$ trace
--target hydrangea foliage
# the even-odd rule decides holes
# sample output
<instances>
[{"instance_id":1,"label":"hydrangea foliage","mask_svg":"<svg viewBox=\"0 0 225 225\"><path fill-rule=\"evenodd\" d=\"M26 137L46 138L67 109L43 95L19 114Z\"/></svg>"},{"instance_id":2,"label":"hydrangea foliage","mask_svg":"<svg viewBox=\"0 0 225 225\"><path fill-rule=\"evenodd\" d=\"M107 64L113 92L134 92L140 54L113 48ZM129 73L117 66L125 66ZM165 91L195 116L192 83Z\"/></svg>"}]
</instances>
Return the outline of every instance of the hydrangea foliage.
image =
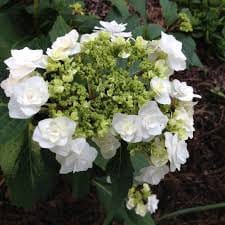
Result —
<instances>
[{"instance_id":1,"label":"hydrangea foliage","mask_svg":"<svg viewBox=\"0 0 225 225\"><path fill-rule=\"evenodd\" d=\"M186 140L193 137L194 127L193 115L194 99L201 97L193 93L193 88L185 83L178 80L172 80L170 76L176 71L186 69L186 58L182 51L182 44L172 36L162 32L161 39L152 41L145 41L142 37L132 38L132 34L126 31L126 25L113 22L101 22L102 27L96 27L92 34L79 35L77 31L73 30L64 36L58 37L44 55L43 50L33 50L26 48L19 50L12 50L10 59L4 60L10 71L9 77L0 84L6 95L10 98L8 106L10 117L20 119L31 119L32 126L36 126L33 130L33 141L39 144L43 152L47 149L56 155L56 159L61 167L59 173L66 174L71 172L76 173L90 169L94 164L98 165L99 158L109 164L105 172L105 176L112 175L112 188L116 187L115 183L117 174L113 175L113 163L120 165L127 163L131 169L128 176L125 171L121 171L125 180L132 175L131 186L127 184L121 187L121 192L125 194L123 203L130 210L134 209L137 215L145 216L147 212L152 213L156 211L159 201L153 193L150 186L159 184L160 180L168 173L181 169L181 165L185 164L189 155L187 148ZM142 166L136 159L140 154L148 165ZM129 159L124 159L121 155L125 155Z\"/></svg>"}]
</instances>

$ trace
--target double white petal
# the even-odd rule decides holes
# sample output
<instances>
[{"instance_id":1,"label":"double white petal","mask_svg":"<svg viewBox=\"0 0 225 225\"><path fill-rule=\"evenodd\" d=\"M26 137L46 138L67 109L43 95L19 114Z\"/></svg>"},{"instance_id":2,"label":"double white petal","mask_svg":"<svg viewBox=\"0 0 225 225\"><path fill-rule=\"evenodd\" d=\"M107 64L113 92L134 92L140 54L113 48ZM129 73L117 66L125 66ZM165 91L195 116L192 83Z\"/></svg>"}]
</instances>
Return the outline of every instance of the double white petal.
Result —
<instances>
[{"instance_id":1,"label":"double white petal","mask_svg":"<svg viewBox=\"0 0 225 225\"><path fill-rule=\"evenodd\" d=\"M176 79L172 81L172 85L171 92L172 97L179 99L180 101L184 101L187 102L192 101L194 97L199 98L201 98L201 96L193 93L193 89L190 85L189 87L186 82L180 82L180 81Z\"/></svg>"},{"instance_id":2,"label":"double white petal","mask_svg":"<svg viewBox=\"0 0 225 225\"><path fill-rule=\"evenodd\" d=\"M148 197L147 207L148 211L152 214L158 209L158 206L159 200L158 200L156 195L154 194Z\"/></svg>"},{"instance_id":3,"label":"double white petal","mask_svg":"<svg viewBox=\"0 0 225 225\"><path fill-rule=\"evenodd\" d=\"M146 140L153 136L161 134L163 129L166 127L168 120L167 116L164 115L159 108L157 103L154 101L149 101L149 102L145 104L140 108L139 113L138 113L141 119L142 129L142 134L143 140Z\"/></svg>"},{"instance_id":4,"label":"double white petal","mask_svg":"<svg viewBox=\"0 0 225 225\"><path fill-rule=\"evenodd\" d=\"M163 104L171 104L171 100L170 96L171 90L171 85L169 80L168 79L164 79L157 77L151 78L150 85L155 94L155 99L158 103Z\"/></svg>"},{"instance_id":5,"label":"double white petal","mask_svg":"<svg viewBox=\"0 0 225 225\"><path fill-rule=\"evenodd\" d=\"M56 117L58 118L49 119L45 119L40 121L34 131L33 136L33 140L39 143L39 145L43 148L47 148L54 152L58 154L64 155L68 155L67 154L69 150L67 149L63 149L63 150L56 147L62 146L66 146L72 138L73 133L74 134L76 127L76 123L66 117Z\"/></svg>"},{"instance_id":6,"label":"double white petal","mask_svg":"<svg viewBox=\"0 0 225 225\"><path fill-rule=\"evenodd\" d=\"M161 38L159 41L159 45L160 49L168 55L168 64L170 68L176 71L178 71L186 69L186 56L183 54L182 49L182 44L181 42L176 40L174 36L165 34L164 32L161 32Z\"/></svg>"},{"instance_id":7,"label":"double white petal","mask_svg":"<svg viewBox=\"0 0 225 225\"><path fill-rule=\"evenodd\" d=\"M74 55L80 52L80 44L76 41L78 41L79 35L77 31L76 30L72 30L64 36L58 37L54 43L52 45L51 49L49 48L47 49L47 53L50 58L55 61L62 60L66 59L68 56Z\"/></svg>"},{"instance_id":8,"label":"double white petal","mask_svg":"<svg viewBox=\"0 0 225 225\"><path fill-rule=\"evenodd\" d=\"M12 79L19 80L24 78L24 77L28 76L37 68L45 68L46 62L46 58L43 54L43 50L32 50L27 47L24 48L20 50L11 50L11 54L12 56L4 61L4 62L8 67L10 71L11 80Z\"/></svg>"},{"instance_id":9,"label":"double white petal","mask_svg":"<svg viewBox=\"0 0 225 225\"><path fill-rule=\"evenodd\" d=\"M153 185L158 185L160 182L169 171L169 167L166 165L159 167L151 166L143 168L140 171L140 175L136 177L135 176L135 181L136 180L141 183L147 183Z\"/></svg>"},{"instance_id":10,"label":"double white petal","mask_svg":"<svg viewBox=\"0 0 225 225\"><path fill-rule=\"evenodd\" d=\"M168 157L170 162L170 171L173 172L177 169L179 171L182 164L185 164L187 160L188 157L189 159L189 153L187 149L187 144L183 141L178 139L178 135L176 134L173 135L172 133L168 132L166 132L165 135L165 145L167 149L168 153Z\"/></svg>"},{"instance_id":11,"label":"double white petal","mask_svg":"<svg viewBox=\"0 0 225 225\"><path fill-rule=\"evenodd\" d=\"M93 140L97 145L100 149L101 153L103 157L103 158L108 159L112 158L116 153L117 149L121 146L121 144L116 137L115 137L110 133L112 132L108 132L104 137L98 138L93 138Z\"/></svg>"},{"instance_id":12,"label":"double white petal","mask_svg":"<svg viewBox=\"0 0 225 225\"><path fill-rule=\"evenodd\" d=\"M104 31L110 33L112 37L121 37L128 38L132 36L131 32L125 32L126 28L126 25L128 24L119 24L115 21L108 22L100 21L100 24L102 27L95 26L95 32Z\"/></svg>"},{"instance_id":13,"label":"double white petal","mask_svg":"<svg viewBox=\"0 0 225 225\"><path fill-rule=\"evenodd\" d=\"M95 148L91 147L84 138L77 138L68 143L68 145L66 148L68 147L70 149L69 154L66 156L56 155L56 159L61 165L60 173L62 174L66 174L72 172L76 172L85 171L92 167L93 163L97 156L97 152ZM65 148L66 147L61 147L61 148Z\"/></svg>"},{"instance_id":14,"label":"double white petal","mask_svg":"<svg viewBox=\"0 0 225 225\"><path fill-rule=\"evenodd\" d=\"M14 85L13 86L10 94L11 96L10 100L8 104L9 112L10 117L12 118L25 119L30 117L37 113L40 109L42 105L44 105L47 101L49 96L48 91L48 86L47 82L45 82L43 78L38 76L34 76L18 83Z\"/></svg>"},{"instance_id":15,"label":"double white petal","mask_svg":"<svg viewBox=\"0 0 225 225\"><path fill-rule=\"evenodd\" d=\"M112 125L112 126L116 133L118 133L124 141L132 143L136 143L141 141L142 140L141 125L141 119L139 116L135 115L128 115L120 113L116 113L113 118Z\"/></svg>"}]
</instances>

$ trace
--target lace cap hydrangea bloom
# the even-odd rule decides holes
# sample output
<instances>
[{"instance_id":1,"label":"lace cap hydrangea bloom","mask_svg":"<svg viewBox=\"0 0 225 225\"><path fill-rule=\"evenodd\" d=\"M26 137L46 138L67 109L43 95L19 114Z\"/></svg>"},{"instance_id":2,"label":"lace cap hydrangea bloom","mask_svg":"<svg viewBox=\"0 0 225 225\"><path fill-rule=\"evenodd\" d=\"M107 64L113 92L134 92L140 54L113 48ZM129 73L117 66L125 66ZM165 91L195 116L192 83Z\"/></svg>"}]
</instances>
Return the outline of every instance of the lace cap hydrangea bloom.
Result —
<instances>
[{"instance_id":1,"label":"lace cap hydrangea bloom","mask_svg":"<svg viewBox=\"0 0 225 225\"><path fill-rule=\"evenodd\" d=\"M38 124L38 125L35 129L33 135L33 140L39 143L39 144L42 148L46 148L51 149L58 146L64 146L71 140L76 128L76 123L73 121L65 117L60 117L52 119L52 118L41 120Z\"/></svg>"},{"instance_id":2,"label":"lace cap hydrangea bloom","mask_svg":"<svg viewBox=\"0 0 225 225\"><path fill-rule=\"evenodd\" d=\"M85 171L92 167L92 165L94 161L97 156L97 152L95 148L90 146L84 138L77 138L68 143L69 146L71 150L67 156L56 155L57 160L61 165L60 173L62 174L66 174L71 172L75 173L76 172Z\"/></svg>"},{"instance_id":3,"label":"lace cap hydrangea bloom","mask_svg":"<svg viewBox=\"0 0 225 225\"><path fill-rule=\"evenodd\" d=\"M38 113L30 122L33 126L38 124L33 133L33 140L39 143L41 148L48 149L56 155L56 159L61 166L60 173L65 174L75 172L85 171L93 167L93 163L99 163L96 159L98 153L95 147L99 149L106 163L108 159L118 156L117 151L127 151L126 157L130 157L135 171L133 172L134 184L128 193L127 208L132 209L139 215L145 216L147 212L154 213L158 206L158 200L151 190L150 185L157 185L169 171L173 172L180 169L189 156L185 140L193 137L194 125L193 115L195 103L191 101L196 97L200 99L199 95L194 94L192 87L183 82L169 78L172 73L186 68L186 58L182 52L182 43L176 40L173 36L163 33L160 40L147 41L141 37L133 38L131 32L126 32L126 24L120 24L115 21L109 22L100 21L101 27L95 27L93 33L80 35L76 30L57 38L51 47L47 49L47 55L44 55L42 50L32 50L28 48L11 51L12 56L4 61L9 69L9 77L0 84L2 88L10 99L8 104L10 117L22 119L29 118ZM135 165L135 161L140 156L146 163L144 169Z\"/></svg>"},{"instance_id":4,"label":"lace cap hydrangea bloom","mask_svg":"<svg viewBox=\"0 0 225 225\"><path fill-rule=\"evenodd\" d=\"M47 101L49 97L48 90L48 86L47 82L41 77L39 76L35 76L14 85L12 91L13 93L10 99L8 106L9 110L9 114L11 118L24 119L29 118L35 114L40 110L42 105L44 105Z\"/></svg>"}]
</instances>

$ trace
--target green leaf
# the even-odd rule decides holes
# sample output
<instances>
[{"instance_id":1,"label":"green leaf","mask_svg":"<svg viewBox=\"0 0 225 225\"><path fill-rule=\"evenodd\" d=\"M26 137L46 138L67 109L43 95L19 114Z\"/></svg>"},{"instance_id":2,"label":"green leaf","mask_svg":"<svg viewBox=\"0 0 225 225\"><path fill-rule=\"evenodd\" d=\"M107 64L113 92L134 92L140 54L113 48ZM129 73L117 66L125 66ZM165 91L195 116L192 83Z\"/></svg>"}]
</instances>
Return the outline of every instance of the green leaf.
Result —
<instances>
[{"instance_id":1,"label":"green leaf","mask_svg":"<svg viewBox=\"0 0 225 225\"><path fill-rule=\"evenodd\" d=\"M111 203L112 210L117 210L124 202L124 200L127 196L129 188L132 186L133 178L133 168L131 163L130 156L129 152L127 148L127 143L123 142L122 141L121 147L117 152L117 153L109 162L107 166L107 174L109 174L112 182L112 205Z\"/></svg>"},{"instance_id":2,"label":"green leaf","mask_svg":"<svg viewBox=\"0 0 225 225\"><path fill-rule=\"evenodd\" d=\"M190 67L194 66L198 67L202 67L203 66L197 54L196 53L196 44L194 40L194 39L189 36L187 36L181 33L175 33L173 34L176 38L176 39L182 42L182 50L186 56L187 58L187 66Z\"/></svg>"},{"instance_id":3,"label":"green leaf","mask_svg":"<svg viewBox=\"0 0 225 225\"><path fill-rule=\"evenodd\" d=\"M129 0L129 3L134 6L135 10L139 13L140 13L141 17L144 18L146 17L146 0L137 0L139 1L135 0Z\"/></svg>"},{"instance_id":4,"label":"green leaf","mask_svg":"<svg viewBox=\"0 0 225 225\"><path fill-rule=\"evenodd\" d=\"M127 1L121 0L110 0L112 4L117 10L123 18L126 18L130 15L128 10L128 6L126 2Z\"/></svg>"},{"instance_id":5,"label":"green leaf","mask_svg":"<svg viewBox=\"0 0 225 225\"><path fill-rule=\"evenodd\" d=\"M33 49L41 49L45 50L49 47L51 43L50 44L50 40L48 36L40 35L42 36L36 37L30 41L26 44L27 46Z\"/></svg>"},{"instance_id":6,"label":"green leaf","mask_svg":"<svg viewBox=\"0 0 225 225\"><path fill-rule=\"evenodd\" d=\"M148 159L146 155L143 154L145 153L137 153L131 156L131 158L132 163L135 173L136 176L142 168L147 167L150 165Z\"/></svg>"},{"instance_id":7,"label":"green leaf","mask_svg":"<svg viewBox=\"0 0 225 225\"><path fill-rule=\"evenodd\" d=\"M28 122L28 120L18 120L9 118L9 114L8 109L6 104L2 103L0 103L0 122L1 120L0 127L0 144L6 144L7 142L15 140L21 133L23 133L27 126Z\"/></svg>"},{"instance_id":8,"label":"green leaf","mask_svg":"<svg viewBox=\"0 0 225 225\"><path fill-rule=\"evenodd\" d=\"M163 17L165 18L166 25L169 26L173 24L178 18L177 8L177 4L176 3L169 0L160 0L160 4L162 8Z\"/></svg>"},{"instance_id":9,"label":"green leaf","mask_svg":"<svg viewBox=\"0 0 225 225\"><path fill-rule=\"evenodd\" d=\"M14 24L11 17L6 13L0 13L0 26L2 29L0 37L0 50L1 48L0 55L0 61L4 60L6 58L10 55L10 51L11 49L15 44L16 43L22 39L22 38L19 31L18 32L18 27Z\"/></svg>"},{"instance_id":10,"label":"green leaf","mask_svg":"<svg viewBox=\"0 0 225 225\"><path fill-rule=\"evenodd\" d=\"M71 175L72 189L73 196L77 199L81 199L87 195L89 193L90 189L90 177L88 171L83 171L85 172L81 172L75 173Z\"/></svg>"},{"instance_id":11,"label":"green leaf","mask_svg":"<svg viewBox=\"0 0 225 225\"><path fill-rule=\"evenodd\" d=\"M13 204L27 208L31 207L36 201L45 199L55 185L56 171L56 162L52 160L52 156L50 152L46 150L40 150L40 147L35 143L31 141L31 138L29 128L27 128L25 132L21 134L13 141L3 145L0 145L0 165L3 172L6 178L6 182L8 186L9 190L10 198Z\"/></svg>"},{"instance_id":12,"label":"green leaf","mask_svg":"<svg viewBox=\"0 0 225 225\"><path fill-rule=\"evenodd\" d=\"M165 29L161 26L157 24L148 24L146 28L146 35L148 40L154 40L159 37L161 36L161 31L165 31Z\"/></svg>"},{"instance_id":13,"label":"green leaf","mask_svg":"<svg viewBox=\"0 0 225 225\"><path fill-rule=\"evenodd\" d=\"M53 43L55 41L57 37L62 36L69 32L71 30L70 26L66 23L62 16L58 16L52 28L49 33L50 39Z\"/></svg>"},{"instance_id":14,"label":"green leaf","mask_svg":"<svg viewBox=\"0 0 225 225\"><path fill-rule=\"evenodd\" d=\"M93 180L93 184L94 184L97 190L97 192L99 199L103 206L105 210L110 211L111 211L112 192L110 184L106 183L106 181L100 178L96 178L98 179Z\"/></svg>"},{"instance_id":15,"label":"green leaf","mask_svg":"<svg viewBox=\"0 0 225 225\"><path fill-rule=\"evenodd\" d=\"M98 18L96 16L92 15L86 15L84 16L75 16L72 18L73 22L73 24L76 28L77 29L78 29L80 33L89 33L93 31L95 25L96 26L98 23Z\"/></svg>"}]
</instances>

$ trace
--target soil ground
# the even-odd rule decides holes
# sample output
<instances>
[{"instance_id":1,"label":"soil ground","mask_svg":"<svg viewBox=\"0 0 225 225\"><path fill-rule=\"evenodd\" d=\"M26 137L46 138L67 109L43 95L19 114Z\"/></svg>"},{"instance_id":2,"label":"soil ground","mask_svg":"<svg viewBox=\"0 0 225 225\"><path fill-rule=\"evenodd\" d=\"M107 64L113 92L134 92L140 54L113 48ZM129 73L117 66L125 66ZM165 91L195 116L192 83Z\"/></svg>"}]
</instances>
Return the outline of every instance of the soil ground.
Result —
<instances>
[{"instance_id":1,"label":"soil ground","mask_svg":"<svg viewBox=\"0 0 225 225\"><path fill-rule=\"evenodd\" d=\"M225 91L225 64L213 58L213 56L207 53L207 48L199 42L198 47L200 56L205 66L204 69L193 69L176 74L175 76L193 86L196 93L200 94L202 98L196 107L195 114L195 125L196 131L193 139L188 142L188 148L190 152L190 158L187 163L180 172L170 174L162 181L157 190L160 201L159 209L154 216L156 221L164 214L185 208L221 202L225 202L225 98L218 96L211 91L216 88ZM10 205L7 200L8 198L7 189L4 184L4 179L0 176L0 193L4 193L0 197L0 225L102 225L104 217L104 211L100 208L94 189L83 201L77 201L71 197L70 189L62 184L48 201L37 204L32 210L24 210ZM220 209L177 217L178 218L163 221L158 224L166 225L225 225L225 209ZM161 12L158 2L150 0L148 3L149 18L155 22L163 23ZM103 3L99 0L89 0L88 9L104 17L107 11L109 6ZM114 225L119 225L115 221Z\"/></svg>"}]
</instances>

